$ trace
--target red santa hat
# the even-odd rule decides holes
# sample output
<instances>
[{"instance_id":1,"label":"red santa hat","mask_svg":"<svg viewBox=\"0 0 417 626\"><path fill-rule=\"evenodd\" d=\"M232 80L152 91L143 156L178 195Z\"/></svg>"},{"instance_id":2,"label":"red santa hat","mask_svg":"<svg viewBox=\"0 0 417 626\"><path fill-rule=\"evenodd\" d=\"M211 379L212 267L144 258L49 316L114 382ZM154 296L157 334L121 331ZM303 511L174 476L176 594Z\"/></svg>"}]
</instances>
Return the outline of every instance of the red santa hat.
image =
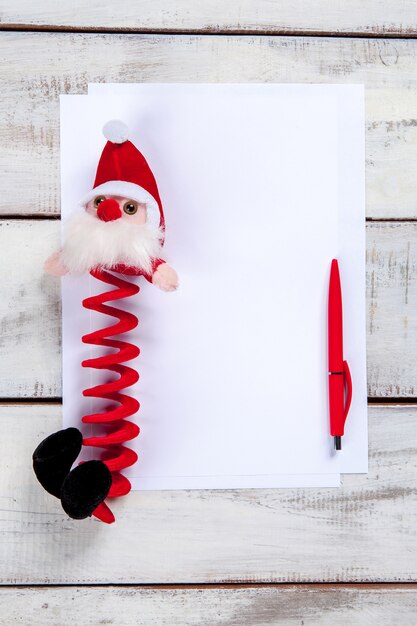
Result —
<instances>
[{"instance_id":1,"label":"red santa hat","mask_svg":"<svg viewBox=\"0 0 417 626\"><path fill-rule=\"evenodd\" d=\"M128 128L121 120L111 120L103 128L103 133L107 141L99 161L93 188L82 200L83 206L95 197L101 195L110 195L121 196L146 204L148 222L164 228L164 213L155 178L144 156L128 139Z\"/></svg>"}]
</instances>

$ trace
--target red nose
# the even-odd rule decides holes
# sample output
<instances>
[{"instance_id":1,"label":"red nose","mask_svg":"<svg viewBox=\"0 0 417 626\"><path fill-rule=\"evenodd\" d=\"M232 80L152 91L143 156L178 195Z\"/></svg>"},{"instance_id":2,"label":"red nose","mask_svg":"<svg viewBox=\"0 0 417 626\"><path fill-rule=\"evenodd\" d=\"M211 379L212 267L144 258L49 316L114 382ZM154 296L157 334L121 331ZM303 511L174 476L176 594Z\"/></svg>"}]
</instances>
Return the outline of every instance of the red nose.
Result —
<instances>
[{"instance_id":1,"label":"red nose","mask_svg":"<svg viewBox=\"0 0 417 626\"><path fill-rule=\"evenodd\" d=\"M97 211L97 215L100 220L107 222L116 220L122 217L122 213L119 206L117 201L113 199L104 199L99 205Z\"/></svg>"}]
</instances>

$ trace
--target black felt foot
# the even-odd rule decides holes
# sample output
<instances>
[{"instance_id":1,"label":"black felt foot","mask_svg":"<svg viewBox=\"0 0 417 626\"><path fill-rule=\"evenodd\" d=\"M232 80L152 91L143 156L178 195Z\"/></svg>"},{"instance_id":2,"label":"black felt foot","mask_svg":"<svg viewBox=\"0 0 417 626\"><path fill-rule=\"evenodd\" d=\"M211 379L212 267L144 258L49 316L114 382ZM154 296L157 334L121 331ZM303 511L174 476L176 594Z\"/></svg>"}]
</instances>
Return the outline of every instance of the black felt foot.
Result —
<instances>
[{"instance_id":1,"label":"black felt foot","mask_svg":"<svg viewBox=\"0 0 417 626\"><path fill-rule=\"evenodd\" d=\"M96 507L105 499L109 492L112 482L111 472L102 461L95 460L88 461L74 468L67 476L62 486L61 495L61 500L64 511L73 519L84 519L91 516Z\"/></svg>"},{"instance_id":2,"label":"black felt foot","mask_svg":"<svg viewBox=\"0 0 417 626\"><path fill-rule=\"evenodd\" d=\"M72 466L81 451L82 443L82 434L77 428L68 428L67 429L59 431L49 436L38 445L33 454L33 468L37 478L40 483L48 493L60 498L62 485Z\"/></svg>"}]
</instances>

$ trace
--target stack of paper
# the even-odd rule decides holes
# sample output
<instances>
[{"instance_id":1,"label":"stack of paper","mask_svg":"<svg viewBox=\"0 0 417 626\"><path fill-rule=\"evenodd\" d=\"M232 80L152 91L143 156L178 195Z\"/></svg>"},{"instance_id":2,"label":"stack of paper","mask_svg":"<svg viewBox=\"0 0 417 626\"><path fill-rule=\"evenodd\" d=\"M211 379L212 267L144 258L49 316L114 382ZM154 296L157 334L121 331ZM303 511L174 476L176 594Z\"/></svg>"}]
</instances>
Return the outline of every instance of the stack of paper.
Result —
<instances>
[{"instance_id":1,"label":"stack of paper","mask_svg":"<svg viewBox=\"0 0 417 626\"><path fill-rule=\"evenodd\" d=\"M139 296L121 303L139 316L140 324L130 338L142 351L134 365L142 376L132 392L142 404L136 419L142 434L130 444L139 454L139 462L126 473L136 489L158 489L337 486L342 472L367 472L367 418L365 320L364 120L364 102L362 86L310 85L102 84L89 86L89 96L61 96L61 170L63 222L93 185L95 170L105 142L101 128L109 119L122 119L130 128L130 138L146 157L156 177L166 216L165 257L179 272L180 288L175 294L164 294L141 278ZM102 290L102 284L88 276L63 279L64 424L80 427L82 416L90 412L93 402L82 398L81 391L102 379L103 374L81 368L81 360L100 353L81 343L82 334L113 323L103 316L91 316L81 305L82 298ZM353 398L341 452L335 453L329 432L326 323L329 270L332 257L339 258L343 286L345 357L349 360L353 381Z\"/></svg>"}]
</instances>

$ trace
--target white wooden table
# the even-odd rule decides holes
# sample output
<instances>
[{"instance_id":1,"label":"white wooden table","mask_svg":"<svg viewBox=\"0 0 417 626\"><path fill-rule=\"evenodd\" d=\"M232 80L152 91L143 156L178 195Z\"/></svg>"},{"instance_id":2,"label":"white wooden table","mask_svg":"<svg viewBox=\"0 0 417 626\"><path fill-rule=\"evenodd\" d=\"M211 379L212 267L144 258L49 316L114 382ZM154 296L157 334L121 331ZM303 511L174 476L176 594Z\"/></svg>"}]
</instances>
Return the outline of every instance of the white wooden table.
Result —
<instances>
[{"instance_id":1,"label":"white wooden table","mask_svg":"<svg viewBox=\"0 0 417 626\"><path fill-rule=\"evenodd\" d=\"M417 0L353 0L344 3L331 0L140 0L110 1L2 0L0 7L0 166L2 185L0 197L0 399L0 536L0 624L49 624L182 625L390 625L415 626L417 605L417 495ZM31 454L38 441L61 424L60 305L58 284L42 273L42 261L57 244L59 225L58 94L86 92L88 81L299 82L365 83L366 91L367 147L366 163L367 185L368 383L370 407L370 468L368 476L344 476L342 489L136 492L115 506L119 523L109 528L93 520L74 523L64 515L59 503L39 489L31 469Z\"/></svg>"}]
</instances>

